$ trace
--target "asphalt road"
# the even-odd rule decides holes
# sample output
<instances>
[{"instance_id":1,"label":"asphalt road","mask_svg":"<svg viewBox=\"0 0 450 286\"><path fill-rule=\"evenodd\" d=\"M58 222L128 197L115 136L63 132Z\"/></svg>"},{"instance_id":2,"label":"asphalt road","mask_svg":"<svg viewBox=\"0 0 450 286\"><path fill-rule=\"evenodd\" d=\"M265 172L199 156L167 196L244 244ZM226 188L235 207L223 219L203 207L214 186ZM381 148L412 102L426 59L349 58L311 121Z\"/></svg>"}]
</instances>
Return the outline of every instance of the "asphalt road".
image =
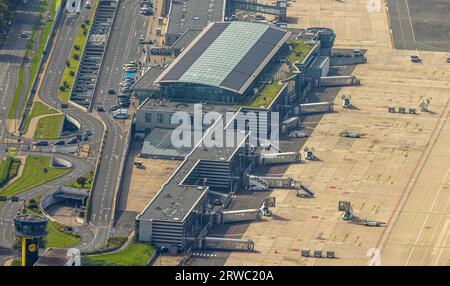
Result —
<instances>
[{"instance_id":1,"label":"asphalt road","mask_svg":"<svg viewBox=\"0 0 450 286\"><path fill-rule=\"evenodd\" d=\"M57 96L57 94L62 76L65 66L65 62L70 52L77 29L88 17L89 11L84 8L78 16L71 16L65 15L61 26L58 32L47 67L46 73L42 80L42 85L38 95L41 99L55 108L59 109L62 102ZM90 129L94 135L85 143L90 145L90 152L88 160L94 165L100 154L100 150L103 139L105 128L98 115L89 113L73 107L64 110L64 113L72 116L81 122L81 130ZM98 236L102 238L94 246L93 241L94 236L90 235L92 233L96 234L98 225L95 224L88 227L80 227L82 241L81 250L91 250L102 247L106 242L106 236ZM101 207L96 201L91 204L93 211ZM98 187L96 187L92 190L91 195L96 196L99 192ZM104 173L100 172L97 177L103 177ZM100 165L104 165L104 161L100 158ZM104 158L110 156L105 153ZM104 233L101 229L98 233Z\"/></svg>"},{"instance_id":2,"label":"asphalt road","mask_svg":"<svg viewBox=\"0 0 450 286\"><path fill-rule=\"evenodd\" d=\"M387 0L389 14L395 49L416 50L439 51L450 51L450 1L446 0Z\"/></svg>"},{"instance_id":3,"label":"asphalt road","mask_svg":"<svg viewBox=\"0 0 450 286\"><path fill-rule=\"evenodd\" d=\"M110 106L116 104L116 95L108 95L107 91L111 88L118 91L123 72L122 68L124 64L132 60L138 61L142 48L138 43L139 35L145 35L149 21L148 17L140 15L139 10L140 0L123 0L117 9L116 18L105 55L98 80L96 91L94 97L94 113L98 105L103 105L105 110L109 110ZM101 118L106 125L108 130L104 149L104 155L101 160L99 174L93 194L92 201L92 210L90 221L97 229L95 240L93 247L97 248L101 247L108 236L113 234L111 226L114 215L112 212L120 168L120 163L122 159L128 129L122 120L114 120L111 113L98 113Z\"/></svg>"},{"instance_id":4,"label":"asphalt road","mask_svg":"<svg viewBox=\"0 0 450 286\"><path fill-rule=\"evenodd\" d=\"M16 12L11 26L9 32L3 45L0 49L0 160L4 158L5 154L5 147L3 143L7 135L6 127L5 126L7 117L8 109L11 104L17 84L17 78L19 67L24 56L26 46L28 42L28 38L26 39L20 38L20 32L31 32L32 28L38 17L39 5L40 0L31 0L27 6L20 5Z\"/></svg>"}]
</instances>

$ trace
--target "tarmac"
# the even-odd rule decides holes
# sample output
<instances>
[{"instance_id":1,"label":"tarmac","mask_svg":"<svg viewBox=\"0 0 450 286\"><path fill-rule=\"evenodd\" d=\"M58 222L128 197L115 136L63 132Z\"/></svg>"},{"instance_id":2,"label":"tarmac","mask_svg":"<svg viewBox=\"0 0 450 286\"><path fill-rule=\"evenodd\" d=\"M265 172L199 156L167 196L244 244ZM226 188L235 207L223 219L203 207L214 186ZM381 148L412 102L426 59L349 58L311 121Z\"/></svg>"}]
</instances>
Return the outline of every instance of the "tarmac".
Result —
<instances>
[{"instance_id":1,"label":"tarmac","mask_svg":"<svg viewBox=\"0 0 450 286\"><path fill-rule=\"evenodd\" d=\"M450 23L449 19L450 9L450 3L446 0L387 0L387 2L394 42L397 49L414 50L439 51L450 52Z\"/></svg>"},{"instance_id":2,"label":"tarmac","mask_svg":"<svg viewBox=\"0 0 450 286\"><path fill-rule=\"evenodd\" d=\"M446 265L450 257L449 222L450 159L448 152L448 143L450 139L449 106L450 64L445 63L447 53L424 51L420 53L424 63L416 64L410 62L411 51L393 49L388 14L384 6L379 11L367 8L366 1L298 0L288 8L289 19L297 19L291 27L307 27L316 26L333 28L337 35L335 47L367 49L368 64L356 66L353 74L361 79L362 86L341 88L335 102L336 112L327 114L322 117L305 144L315 148L317 160L289 166L285 174L301 181L317 194L315 199L299 199L292 190L275 190L269 195L276 197L277 206L272 209L274 215L259 222L250 224L242 233L232 233L233 238L253 239L256 252L234 252L224 257L224 253L214 253L206 257L203 264L213 265L216 261L226 265ZM350 201L357 217L388 223L386 227L370 227L353 224L343 220L337 207L340 200ZM419 107L420 97L431 98L430 111L413 114L388 113L388 106ZM302 249L335 251L336 259L303 257L299 254ZM352 130L366 134L363 138L355 139L339 137L339 131ZM354 108L342 109L340 95L351 95Z\"/></svg>"}]
</instances>

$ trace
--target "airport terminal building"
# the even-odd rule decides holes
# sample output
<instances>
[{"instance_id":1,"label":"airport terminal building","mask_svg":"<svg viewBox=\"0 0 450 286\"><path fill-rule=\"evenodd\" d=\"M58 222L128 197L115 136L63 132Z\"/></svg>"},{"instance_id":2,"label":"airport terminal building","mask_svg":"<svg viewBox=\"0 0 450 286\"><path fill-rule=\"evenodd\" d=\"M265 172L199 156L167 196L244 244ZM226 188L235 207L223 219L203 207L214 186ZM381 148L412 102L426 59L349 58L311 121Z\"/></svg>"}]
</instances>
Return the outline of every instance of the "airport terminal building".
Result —
<instances>
[{"instance_id":1,"label":"airport terminal building","mask_svg":"<svg viewBox=\"0 0 450 286\"><path fill-rule=\"evenodd\" d=\"M161 92L160 96L176 100L196 102L210 102L228 104L233 104L247 101L255 96L255 89L265 73L265 67L270 67L269 63L278 53L292 33L281 29L267 25L244 22L221 22L209 24L183 52L176 58L174 62L157 77L153 83L159 86ZM137 85L136 90L139 98L144 96L143 91ZM241 40L236 41L238 34Z\"/></svg>"},{"instance_id":2,"label":"airport terminal building","mask_svg":"<svg viewBox=\"0 0 450 286\"><path fill-rule=\"evenodd\" d=\"M236 21L211 23L183 48L177 58L166 68L152 68L137 81L134 87L135 94L141 101L135 116L135 136L145 137L141 155L155 158L174 159L183 161L153 199L136 218L136 236L139 241L149 242L156 246L168 247L174 253L187 249L196 238L207 232L208 224L212 218L211 213L212 205L210 193L232 194L245 187L245 174L250 174L256 162L255 147L249 143L253 128L240 130L234 126L240 115L251 111L257 113L257 130L262 127L269 131L272 125L270 111L277 111L280 115L280 122L293 116L300 100L306 94L315 78L328 73L330 45L335 38L322 36L316 31L291 32L266 24ZM217 121L211 126L204 127L204 137L198 142L193 142L193 148L175 148L170 146L170 132L176 127L171 120L175 112L184 111L193 116L194 104L202 103L204 112L215 111L218 115ZM230 130L236 134L236 143L231 147L206 147L202 144L204 139L211 135L213 128L229 111L237 116L227 123L223 130L224 134Z\"/></svg>"}]
</instances>

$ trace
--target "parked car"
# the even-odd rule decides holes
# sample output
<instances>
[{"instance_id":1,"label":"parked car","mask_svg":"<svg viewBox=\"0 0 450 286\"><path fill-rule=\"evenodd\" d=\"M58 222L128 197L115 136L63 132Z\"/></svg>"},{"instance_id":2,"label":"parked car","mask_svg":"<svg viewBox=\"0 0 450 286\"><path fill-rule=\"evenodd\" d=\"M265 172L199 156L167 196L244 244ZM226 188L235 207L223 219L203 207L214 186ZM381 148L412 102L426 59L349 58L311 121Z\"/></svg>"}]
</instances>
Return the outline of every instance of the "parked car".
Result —
<instances>
[{"instance_id":1,"label":"parked car","mask_svg":"<svg viewBox=\"0 0 450 286\"><path fill-rule=\"evenodd\" d=\"M61 145L65 145L65 141L61 139L62 140L58 140L54 142L54 145L57 146Z\"/></svg>"},{"instance_id":2,"label":"parked car","mask_svg":"<svg viewBox=\"0 0 450 286\"><path fill-rule=\"evenodd\" d=\"M93 134L91 130L90 129L86 129L84 133L85 134L88 136L92 136Z\"/></svg>"},{"instance_id":3,"label":"parked car","mask_svg":"<svg viewBox=\"0 0 450 286\"><path fill-rule=\"evenodd\" d=\"M120 102L119 105L120 107L125 108L129 107L130 106L130 102L128 101L129 102L124 101L122 102Z\"/></svg>"},{"instance_id":4,"label":"parked car","mask_svg":"<svg viewBox=\"0 0 450 286\"><path fill-rule=\"evenodd\" d=\"M114 114L114 119L127 119L128 117L128 115L124 113L119 113L115 115Z\"/></svg>"},{"instance_id":5,"label":"parked car","mask_svg":"<svg viewBox=\"0 0 450 286\"><path fill-rule=\"evenodd\" d=\"M47 146L49 145L48 142L49 141L41 140L40 141L34 142L33 145L38 146Z\"/></svg>"},{"instance_id":6,"label":"parked car","mask_svg":"<svg viewBox=\"0 0 450 286\"><path fill-rule=\"evenodd\" d=\"M101 105L97 107L97 111L100 112L104 112L105 110L103 105Z\"/></svg>"},{"instance_id":7,"label":"parked car","mask_svg":"<svg viewBox=\"0 0 450 286\"><path fill-rule=\"evenodd\" d=\"M110 107L110 111L114 111L120 109L120 106L116 104L117 105L114 105Z\"/></svg>"},{"instance_id":8,"label":"parked car","mask_svg":"<svg viewBox=\"0 0 450 286\"><path fill-rule=\"evenodd\" d=\"M113 89L109 89L108 92L108 94L113 95L111 94L115 94L115 90Z\"/></svg>"}]
</instances>

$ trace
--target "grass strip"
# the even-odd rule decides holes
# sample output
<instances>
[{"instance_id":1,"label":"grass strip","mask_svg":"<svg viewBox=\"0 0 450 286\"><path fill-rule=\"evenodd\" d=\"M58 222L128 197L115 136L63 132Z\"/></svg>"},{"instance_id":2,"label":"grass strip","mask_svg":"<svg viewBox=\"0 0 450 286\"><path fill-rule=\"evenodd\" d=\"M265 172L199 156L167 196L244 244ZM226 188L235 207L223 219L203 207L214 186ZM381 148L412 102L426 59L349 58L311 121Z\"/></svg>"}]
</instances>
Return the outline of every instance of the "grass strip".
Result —
<instances>
[{"instance_id":1,"label":"grass strip","mask_svg":"<svg viewBox=\"0 0 450 286\"><path fill-rule=\"evenodd\" d=\"M26 158L25 165L21 175L18 179L13 182L2 189L0 189L0 195L6 196L8 197L16 195L29 189L38 186L62 176L69 172L69 169L54 168L50 166L50 162L51 158L47 156L41 156L31 155ZM45 167L47 169L47 173L43 172Z\"/></svg>"}]
</instances>

